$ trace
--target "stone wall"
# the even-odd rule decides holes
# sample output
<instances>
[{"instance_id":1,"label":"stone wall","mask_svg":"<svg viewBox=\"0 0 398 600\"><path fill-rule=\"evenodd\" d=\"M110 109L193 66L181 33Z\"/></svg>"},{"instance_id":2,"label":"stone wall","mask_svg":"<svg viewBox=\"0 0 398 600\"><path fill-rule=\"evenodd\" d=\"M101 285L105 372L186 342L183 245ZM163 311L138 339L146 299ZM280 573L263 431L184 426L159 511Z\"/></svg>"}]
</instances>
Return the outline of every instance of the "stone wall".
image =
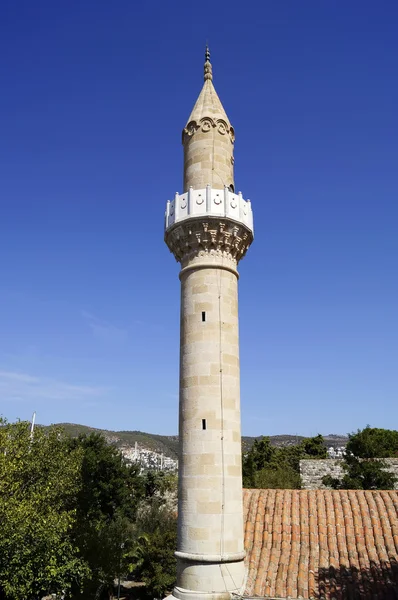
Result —
<instances>
[{"instance_id":1,"label":"stone wall","mask_svg":"<svg viewBox=\"0 0 398 600\"><path fill-rule=\"evenodd\" d=\"M342 478L343 474L342 464L344 460L340 459L332 459L316 460L306 459L300 461L300 471L302 482L302 489L325 489L325 487L322 483L323 476L330 475L336 478ZM398 458L391 458L389 459L384 459L389 466L388 470L394 474L398 479ZM398 489L398 485L396 484L396 489Z\"/></svg>"}]
</instances>

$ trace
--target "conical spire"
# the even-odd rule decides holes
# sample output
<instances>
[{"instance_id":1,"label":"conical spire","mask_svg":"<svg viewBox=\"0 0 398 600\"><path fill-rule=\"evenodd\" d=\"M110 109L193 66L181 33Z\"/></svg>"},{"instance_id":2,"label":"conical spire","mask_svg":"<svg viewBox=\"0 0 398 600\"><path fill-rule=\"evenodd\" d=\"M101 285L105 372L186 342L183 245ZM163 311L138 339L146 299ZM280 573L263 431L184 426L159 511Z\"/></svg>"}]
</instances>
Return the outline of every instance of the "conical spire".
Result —
<instances>
[{"instance_id":1,"label":"conical spire","mask_svg":"<svg viewBox=\"0 0 398 600\"><path fill-rule=\"evenodd\" d=\"M212 66L210 60L210 53L209 48L206 44L204 70L204 85L195 104L187 123L187 125L192 122L199 123L203 118L207 117L216 120L220 119L225 121L229 129L230 123L225 111L214 87L213 82Z\"/></svg>"},{"instance_id":2,"label":"conical spire","mask_svg":"<svg viewBox=\"0 0 398 600\"><path fill-rule=\"evenodd\" d=\"M182 141L184 148L184 192L190 188L201 189L210 184L213 188L222 189L227 186L230 190L234 189L233 159L234 131L213 85L212 66L210 60L210 51L206 45L204 69L204 84L186 125L183 130Z\"/></svg>"}]
</instances>

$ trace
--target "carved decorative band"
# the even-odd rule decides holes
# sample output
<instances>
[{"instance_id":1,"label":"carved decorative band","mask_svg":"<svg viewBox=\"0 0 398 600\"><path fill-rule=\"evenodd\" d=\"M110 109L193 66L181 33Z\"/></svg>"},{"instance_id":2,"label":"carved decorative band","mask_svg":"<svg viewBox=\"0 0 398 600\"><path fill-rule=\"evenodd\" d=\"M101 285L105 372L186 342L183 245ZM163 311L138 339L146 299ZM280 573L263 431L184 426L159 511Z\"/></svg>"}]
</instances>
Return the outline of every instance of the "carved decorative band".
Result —
<instances>
[{"instance_id":1,"label":"carved decorative band","mask_svg":"<svg viewBox=\"0 0 398 600\"><path fill-rule=\"evenodd\" d=\"M206 262L206 255L212 255L216 260L208 262L216 263L217 256L223 259L228 259L233 261L230 267L234 267L245 254L253 239L252 231L243 224L224 218L208 218L204 221L200 219L188 219L177 223L166 231L165 240L170 250L174 255L177 261L181 262L183 267L188 266L186 263L199 256L203 256Z\"/></svg>"},{"instance_id":2,"label":"carved decorative band","mask_svg":"<svg viewBox=\"0 0 398 600\"><path fill-rule=\"evenodd\" d=\"M197 562L220 563L238 562L244 560L246 553L245 551L235 553L225 554L205 554L187 553L179 551L176 551L175 554L176 557L183 560Z\"/></svg>"},{"instance_id":3,"label":"carved decorative band","mask_svg":"<svg viewBox=\"0 0 398 600\"><path fill-rule=\"evenodd\" d=\"M190 121L187 125L183 130L183 143L186 136L188 137L192 137L198 129L205 133L215 129L222 135L229 135L232 143L234 143L235 139L235 135L233 127L228 124L227 122L222 119L213 119L210 117L203 117L199 122L195 121Z\"/></svg>"}]
</instances>

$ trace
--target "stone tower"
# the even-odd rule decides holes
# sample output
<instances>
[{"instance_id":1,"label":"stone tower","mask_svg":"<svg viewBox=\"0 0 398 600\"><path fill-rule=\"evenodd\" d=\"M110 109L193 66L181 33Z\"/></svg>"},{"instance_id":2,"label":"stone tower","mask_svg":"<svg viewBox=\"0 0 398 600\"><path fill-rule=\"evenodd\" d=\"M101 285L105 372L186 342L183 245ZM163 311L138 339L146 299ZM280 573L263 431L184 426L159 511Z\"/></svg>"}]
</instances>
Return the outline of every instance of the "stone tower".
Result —
<instances>
[{"instance_id":1,"label":"stone tower","mask_svg":"<svg viewBox=\"0 0 398 600\"><path fill-rule=\"evenodd\" d=\"M181 266L180 276L181 287L179 426L180 445L177 566L177 583L172 596L181 600L226 600L241 590L245 580L244 560L241 455L240 380L238 314L238 263L245 254L253 239L253 219L250 201L245 201L240 193L235 195L234 180L234 131L212 83L212 68L208 49L206 49L203 87L182 134L184 153L184 192L167 203L165 219L165 242Z\"/></svg>"}]
</instances>

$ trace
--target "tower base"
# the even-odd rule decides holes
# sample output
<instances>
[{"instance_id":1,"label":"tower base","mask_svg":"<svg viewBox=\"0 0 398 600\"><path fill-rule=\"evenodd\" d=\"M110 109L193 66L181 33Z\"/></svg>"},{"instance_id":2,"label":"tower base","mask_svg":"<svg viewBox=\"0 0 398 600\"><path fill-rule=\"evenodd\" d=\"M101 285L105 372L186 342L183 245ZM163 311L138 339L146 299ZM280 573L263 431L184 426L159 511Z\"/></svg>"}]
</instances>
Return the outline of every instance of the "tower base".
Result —
<instances>
[{"instance_id":1,"label":"tower base","mask_svg":"<svg viewBox=\"0 0 398 600\"><path fill-rule=\"evenodd\" d=\"M231 600L232 594L240 595L243 593L246 571L243 557L238 561L230 561L214 563L205 561L201 562L186 560L179 558L177 568L177 580L178 584L174 589L171 598L178 600Z\"/></svg>"}]
</instances>

